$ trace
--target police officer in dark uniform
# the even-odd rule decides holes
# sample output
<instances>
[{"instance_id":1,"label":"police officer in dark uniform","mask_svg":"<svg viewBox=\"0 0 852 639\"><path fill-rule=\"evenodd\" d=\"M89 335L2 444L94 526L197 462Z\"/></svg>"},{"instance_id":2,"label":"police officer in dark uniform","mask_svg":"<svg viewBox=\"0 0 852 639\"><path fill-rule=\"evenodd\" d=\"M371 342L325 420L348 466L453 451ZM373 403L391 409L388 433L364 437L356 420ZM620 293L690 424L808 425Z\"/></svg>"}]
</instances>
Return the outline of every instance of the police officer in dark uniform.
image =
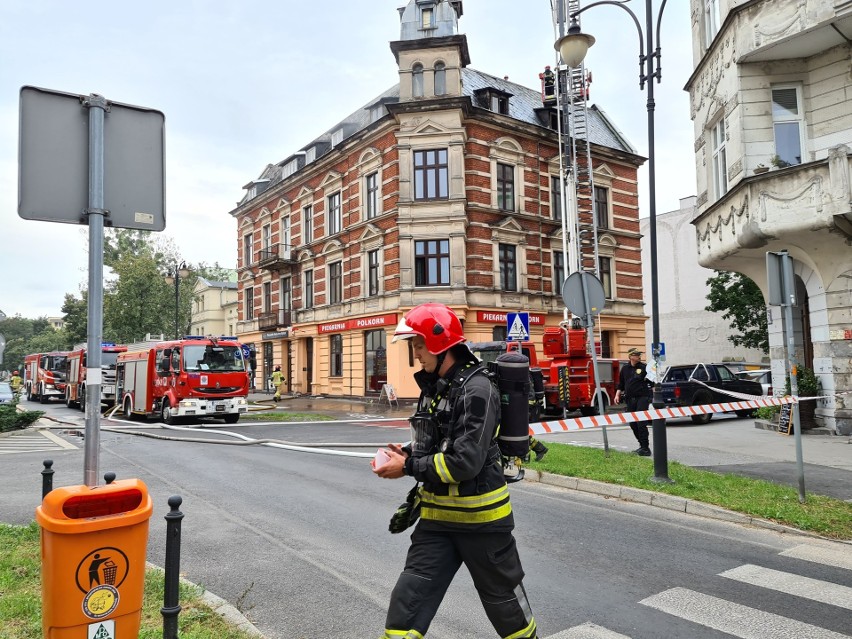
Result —
<instances>
[{"instance_id":1,"label":"police officer in dark uniform","mask_svg":"<svg viewBox=\"0 0 852 639\"><path fill-rule=\"evenodd\" d=\"M423 366L414 376L422 392L412 422L412 441L405 446L390 444L386 452L390 460L373 470L380 477L394 479L407 475L424 484L419 492L421 518L414 530L404 568L392 592L383 639L419 639L424 637L456 572L463 563L467 566L487 616L501 638L537 639L537 629L522 582L524 574L512 532L515 523L496 438L500 415L500 400L497 389L466 345L459 318L444 304L428 303L415 307L398 324L393 341L410 338L414 356Z\"/></svg>"},{"instance_id":2,"label":"police officer in dark uniform","mask_svg":"<svg viewBox=\"0 0 852 639\"><path fill-rule=\"evenodd\" d=\"M614 400L618 404L623 397L630 412L647 410L651 403L653 383L647 379L647 366L641 359L642 351L636 348L632 348L628 350L629 363L623 366L620 372L618 385ZM633 452L641 456L650 456L648 421L631 422L630 426L640 446Z\"/></svg>"}]
</instances>

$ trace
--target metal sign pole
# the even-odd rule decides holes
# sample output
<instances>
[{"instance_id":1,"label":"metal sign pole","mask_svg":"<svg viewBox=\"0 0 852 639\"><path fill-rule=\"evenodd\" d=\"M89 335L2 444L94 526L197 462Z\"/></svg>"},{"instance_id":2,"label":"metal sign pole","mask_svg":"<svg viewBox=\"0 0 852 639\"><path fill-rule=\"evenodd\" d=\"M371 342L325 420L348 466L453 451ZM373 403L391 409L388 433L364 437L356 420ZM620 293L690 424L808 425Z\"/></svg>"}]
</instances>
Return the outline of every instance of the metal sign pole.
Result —
<instances>
[{"instance_id":1,"label":"metal sign pole","mask_svg":"<svg viewBox=\"0 0 852 639\"><path fill-rule=\"evenodd\" d=\"M581 272L581 281L582 291L586 313L585 318L587 330L588 340L591 350L594 380L594 397L591 406L598 405L598 413L601 417L605 414L600 383L599 374L598 361L594 337L594 316L589 299L588 280L589 275L585 272ZM609 452L608 435L605 423L602 421L601 425L602 431L605 454L607 457Z\"/></svg>"},{"instance_id":2,"label":"metal sign pole","mask_svg":"<svg viewBox=\"0 0 852 639\"><path fill-rule=\"evenodd\" d=\"M797 373L795 350L795 331L793 325L793 318L792 307L797 304L793 271L792 257L785 252L780 252L783 299L784 323L787 342L788 369L792 396L798 396ZM792 417L796 454L796 462L798 485L798 498L801 503L805 503L806 499L804 478L803 457L801 434L801 423L798 403L793 403L792 408Z\"/></svg>"},{"instance_id":3,"label":"metal sign pole","mask_svg":"<svg viewBox=\"0 0 852 639\"><path fill-rule=\"evenodd\" d=\"M84 482L86 486L93 487L98 485L99 465L101 375L101 349L103 322L103 257L104 235L104 122L107 103L105 98L96 94L91 94L83 105L89 109L89 205L87 211L89 232L88 323L86 371L86 394L84 468Z\"/></svg>"}]
</instances>

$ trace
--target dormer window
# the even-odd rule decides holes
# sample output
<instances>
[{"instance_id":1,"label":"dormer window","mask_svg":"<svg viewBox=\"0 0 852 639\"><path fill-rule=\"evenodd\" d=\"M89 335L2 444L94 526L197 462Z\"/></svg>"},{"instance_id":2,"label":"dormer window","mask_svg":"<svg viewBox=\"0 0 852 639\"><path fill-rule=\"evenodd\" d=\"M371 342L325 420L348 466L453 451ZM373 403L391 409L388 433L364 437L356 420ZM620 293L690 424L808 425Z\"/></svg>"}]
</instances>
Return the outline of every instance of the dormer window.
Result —
<instances>
[{"instance_id":1,"label":"dormer window","mask_svg":"<svg viewBox=\"0 0 852 639\"><path fill-rule=\"evenodd\" d=\"M421 29L426 30L435 28L434 19L434 7L429 7L427 8L421 8Z\"/></svg>"},{"instance_id":2,"label":"dormer window","mask_svg":"<svg viewBox=\"0 0 852 639\"><path fill-rule=\"evenodd\" d=\"M331 144L333 148L338 145L342 142L343 138L343 129L338 129L332 133L331 140Z\"/></svg>"},{"instance_id":3,"label":"dormer window","mask_svg":"<svg viewBox=\"0 0 852 639\"><path fill-rule=\"evenodd\" d=\"M254 198L256 196L257 192L257 185L253 185L247 189L246 200L250 200Z\"/></svg>"},{"instance_id":4,"label":"dormer window","mask_svg":"<svg viewBox=\"0 0 852 639\"><path fill-rule=\"evenodd\" d=\"M513 94L490 87L482 89L475 90L475 94L479 105L490 110L495 113L509 115L509 101Z\"/></svg>"},{"instance_id":5,"label":"dormer window","mask_svg":"<svg viewBox=\"0 0 852 639\"><path fill-rule=\"evenodd\" d=\"M509 114L509 98L503 95L492 95L490 101L490 110L496 113L507 115Z\"/></svg>"},{"instance_id":6,"label":"dormer window","mask_svg":"<svg viewBox=\"0 0 852 639\"><path fill-rule=\"evenodd\" d=\"M285 179L291 175L293 175L298 169L298 159L294 158L283 166L282 171L282 179Z\"/></svg>"},{"instance_id":7,"label":"dormer window","mask_svg":"<svg viewBox=\"0 0 852 639\"><path fill-rule=\"evenodd\" d=\"M383 117L386 112L386 108L383 104L379 104L371 107L370 112L370 123L375 122Z\"/></svg>"},{"instance_id":8,"label":"dormer window","mask_svg":"<svg viewBox=\"0 0 852 639\"><path fill-rule=\"evenodd\" d=\"M306 163L309 163L315 161L316 157L316 147L314 146L307 149L305 159L306 159Z\"/></svg>"}]
</instances>

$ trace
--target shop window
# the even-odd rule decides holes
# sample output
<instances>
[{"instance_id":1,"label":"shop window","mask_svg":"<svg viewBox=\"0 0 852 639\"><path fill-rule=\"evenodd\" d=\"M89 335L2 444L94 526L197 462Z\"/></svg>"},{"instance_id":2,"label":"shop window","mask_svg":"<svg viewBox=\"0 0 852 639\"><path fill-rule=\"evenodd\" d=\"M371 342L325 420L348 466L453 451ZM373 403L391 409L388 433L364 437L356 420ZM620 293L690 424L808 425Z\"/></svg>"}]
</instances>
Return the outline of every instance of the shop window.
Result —
<instances>
[{"instance_id":1,"label":"shop window","mask_svg":"<svg viewBox=\"0 0 852 639\"><path fill-rule=\"evenodd\" d=\"M368 331L364 333L365 341L365 374L367 385L366 391L376 393L380 392L383 384L387 383L387 366L386 335L385 330L381 329L380 330Z\"/></svg>"},{"instance_id":2,"label":"shop window","mask_svg":"<svg viewBox=\"0 0 852 639\"><path fill-rule=\"evenodd\" d=\"M330 366L329 375L332 377L342 377L343 373L343 338L342 334L334 334L330 336Z\"/></svg>"}]
</instances>

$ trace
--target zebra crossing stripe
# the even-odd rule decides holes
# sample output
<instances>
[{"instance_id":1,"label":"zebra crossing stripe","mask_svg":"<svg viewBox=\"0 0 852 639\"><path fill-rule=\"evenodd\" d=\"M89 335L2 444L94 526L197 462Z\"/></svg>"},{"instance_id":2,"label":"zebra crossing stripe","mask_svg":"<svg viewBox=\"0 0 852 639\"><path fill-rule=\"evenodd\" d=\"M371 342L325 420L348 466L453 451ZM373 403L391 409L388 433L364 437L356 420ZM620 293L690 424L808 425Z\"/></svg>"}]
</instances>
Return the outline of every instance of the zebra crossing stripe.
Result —
<instances>
[{"instance_id":1,"label":"zebra crossing stripe","mask_svg":"<svg viewBox=\"0 0 852 639\"><path fill-rule=\"evenodd\" d=\"M644 599L640 603L668 614L744 639L788 639L795 637L814 639L849 639L849 636L835 632L809 624L728 601L684 588L674 588Z\"/></svg>"},{"instance_id":2,"label":"zebra crossing stripe","mask_svg":"<svg viewBox=\"0 0 852 639\"><path fill-rule=\"evenodd\" d=\"M852 610L852 588L824 581L766 568L749 564L745 564L734 569L720 573L719 576L756 586L773 590L827 604Z\"/></svg>"},{"instance_id":3,"label":"zebra crossing stripe","mask_svg":"<svg viewBox=\"0 0 852 639\"><path fill-rule=\"evenodd\" d=\"M78 447L68 442L49 431L39 431L42 435L55 443L60 446L66 449L77 449Z\"/></svg>"},{"instance_id":4,"label":"zebra crossing stripe","mask_svg":"<svg viewBox=\"0 0 852 639\"><path fill-rule=\"evenodd\" d=\"M833 567L837 567L852 570L852 548L846 552L842 552L840 547L835 547L829 548L821 546L811 545L800 545L780 553L781 556L789 557L821 564Z\"/></svg>"},{"instance_id":5,"label":"zebra crossing stripe","mask_svg":"<svg viewBox=\"0 0 852 639\"><path fill-rule=\"evenodd\" d=\"M631 639L628 636L612 631L600 626L588 622L549 636L545 639Z\"/></svg>"}]
</instances>

